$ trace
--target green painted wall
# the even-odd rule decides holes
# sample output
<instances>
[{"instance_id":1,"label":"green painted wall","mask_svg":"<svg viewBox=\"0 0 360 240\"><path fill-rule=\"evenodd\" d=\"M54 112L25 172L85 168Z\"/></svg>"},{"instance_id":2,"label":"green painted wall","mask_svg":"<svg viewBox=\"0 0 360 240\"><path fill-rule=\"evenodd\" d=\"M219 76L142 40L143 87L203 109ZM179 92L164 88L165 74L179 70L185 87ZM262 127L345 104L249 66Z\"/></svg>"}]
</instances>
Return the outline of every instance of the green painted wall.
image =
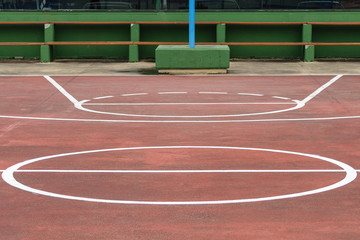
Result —
<instances>
[{"instance_id":1,"label":"green painted wall","mask_svg":"<svg viewBox=\"0 0 360 240\"><path fill-rule=\"evenodd\" d=\"M313 26L313 41L316 42L360 42L360 26L344 26L340 27L326 26ZM315 52L317 58L326 58L330 57L339 58L360 58L360 46L356 47L346 46L317 46Z\"/></svg>"},{"instance_id":2,"label":"green painted wall","mask_svg":"<svg viewBox=\"0 0 360 240\"><path fill-rule=\"evenodd\" d=\"M55 25L55 41L130 41L130 25L94 25L90 27L82 25ZM54 46L53 58L121 58L123 59L128 58L128 46Z\"/></svg>"},{"instance_id":3,"label":"green painted wall","mask_svg":"<svg viewBox=\"0 0 360 240\"><path fill-rule=\"evenodd\" d=\"M227 27L226 42L302 42L302 30L301 25L264 25L260 26L252 25L228 25ZM302 55L302 46L231 46L231 58L267 58L271 57L282 58L300 58Z\"/></svg>"},{"instance_id":4,"label":"green painted wall","mask_svg":"<svg viewBox=\"0 0 360 240\"><path fill-rule=\"evenodd\" d=\"M160 11L144 12L82 12L70 11L38 12L25 11L21 12L0 12L0 22L13 21L187 21L188 15L186 11L180 12L164 12ZM360 22L360 11L259 11L217 12L197 12L195 21L286 22L334 22L338 21L349 22ZM231 25L227 24L225 30L225 41L255 42L260 41L289 42L302 41L302 25L274 25L252 26ZM130 26L124 25L55 25L55 41L112 41L127 41L131 39ZM127 59L129 55L129 46L53 46L52 51L52 59L67 58L108 58ZM298 58L302 59L304 54L303 47L295 46L273 46L269 47L249 46L230 46L231 58ZM312 26L312 36L314 42L360 42L360 26ZM140 25L140 41L187 41L187 27L183 25ZM44 25L0 25L0 41L4 42L11 41L29 41L40 42L44 41ZM330 58L335 57L350 58L360 58L360 47L316 46L315 51L315 58ZM26 58L40 58L40 46L0 46L0 58L12 58L18 56ZM196 41L213 42L217 40L216 25L196 25ZM139 59L154 58L156 46L139 46Z\"/></svg>"},{"instance_id":5,"label":"green painted wall","mask_svg":"<svg viewBox=\"0 0 360 240\"><path fill-rule=\"evenodd\" d=\"M0 42L40 42L44 41L44 27L41 25L0 25ZM34 58L40 58L40 46L0 46L0 58L11 58L15 57Z\"/></svg>"}]
</instances>

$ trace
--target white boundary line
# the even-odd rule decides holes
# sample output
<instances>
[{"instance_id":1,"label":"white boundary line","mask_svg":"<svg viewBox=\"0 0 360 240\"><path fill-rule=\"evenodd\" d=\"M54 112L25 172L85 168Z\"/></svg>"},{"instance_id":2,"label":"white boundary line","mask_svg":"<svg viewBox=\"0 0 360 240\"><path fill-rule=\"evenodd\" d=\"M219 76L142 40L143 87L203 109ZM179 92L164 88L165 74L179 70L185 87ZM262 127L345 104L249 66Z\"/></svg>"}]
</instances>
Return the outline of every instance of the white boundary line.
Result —
<instances>
[{"instance_id":1,"label":"white boundary line","mask_svg":"<svg viewBox=\"0 0 360 240\"><path fill-rule=\"evenodd\" d=\"M27 160L16 164L6 169L2 174L3 180L13 187L26 191L37 194L58 198L91 202L107 203L128 204L155 205L198 205L221 204L247 203L285 199L310 195L324 192L336 189L345 186L357 178L357 171L347 164L334 159L329 158L317 155L281 150L256 148L238 147L214 146L153 146L151 147L137 147L123 148L103 149L77 152L58 154ZM20 168L33 163L53 158L84 154L93 153L114 151L143 150L147 150L150 149L220 149L239 150L260 151L271 152L302 156L316 159L333 164L342 169L346 172L346 176L342 180L330 185L316 189L295 193L266 197L243 199L221 200L209 201L143 201L123 200L103 199L83 197L73 196L44 191L27 186L19 182L15 179L14 174Z\"/></svg>"},{"instance_id":2,"label":"white boundary line","mask_svg":"<svg viewBox=\"0 0 360 240\"><path fill-rule=\"evenodd\" d=\"M336 120L346 120L359 119L360 115L356 116L333 116L329 117L307 118L301 118L275 119L277 118L271 119L261 119L239 120L130 120L102 119L70 118L60 118L38 117L28 117L22 116L4 115L0 115L0 118L18 119L29 120L36 120L59 121L63 121L86 122L92 122L115 123L247 123L260 122L258 123L265 122L275 122L308 121L313 121Z\"/></svg>"},{"instance_id":3,"label":"white boundary line","mask_svg":"<svg viewBox=\"0 0 360 240\"><path fill-rule=\"evenodd\" d=\"M342 72L340 73L313 73L291 74L288 73L284 74L280 73L274 74L261 73L257 74L234 74L230 73L224 74L216 74L216 76L221 77L237 77L235 76L244 77L260 77L264 76L275 77L279 76L280 77L292 77L299 76L297 77L312 76L332 76L337 75L356 76L360 76L360 73L348 73ZM130 74L123 74L119 75L113 74L79 74L74 73L70 74L47 74L56 77L150 77L155 75L148 75L140 74L142 75ZM14 74L11 75L7 74L0 74L0 77L43 77L45 74L18 74L20 75ZM192 74L191 77L198 77L209 76L204 74ZM160 74L155 77L164 78L169 78L169 75L164 75ZM185 77L183 76L189 77L189 75L182 75L174 75L170 77ZM214 77L214 75L210 76Z\"/></svg>"},{"instance_id":4,"label":"white boundary line","mask_svg":"<svg viewBox=\"0 0 360 240\"><path fill-rule=\"evenodd\" d=\"M140 106L145 105L143 106L156 105L293 105L297 103L293 102L283 102L285 103L277 102L257 102L259 103L253 102L246 103L242 102L222 102L210 103L212 102L204 103L200 103L202 102L196 103L185 103L187 102L181 103L176 103L171 102L165 103L118 103L90 103L86 102L81 105L105 106Z\"/></svg>"},{"instance_id":5,"label":"white boundary line","mask_svg":"<svg viewBox=\"0 0 360 240\"><path fill-rule=\"evenodd\" d=\"M13 172L26 173L141 173L139 174L148 173L345 173L346 171L342 169L298 169L294 169L280 170L282 169L274 170L70 170L52 169L40 170L42 169L35 170L28 169L24 170L17 170ZM0 172L4 172L6 170L0 170ZM356 172L360 172L360 170L355 170Z\"/></svg>"}]
</instances>

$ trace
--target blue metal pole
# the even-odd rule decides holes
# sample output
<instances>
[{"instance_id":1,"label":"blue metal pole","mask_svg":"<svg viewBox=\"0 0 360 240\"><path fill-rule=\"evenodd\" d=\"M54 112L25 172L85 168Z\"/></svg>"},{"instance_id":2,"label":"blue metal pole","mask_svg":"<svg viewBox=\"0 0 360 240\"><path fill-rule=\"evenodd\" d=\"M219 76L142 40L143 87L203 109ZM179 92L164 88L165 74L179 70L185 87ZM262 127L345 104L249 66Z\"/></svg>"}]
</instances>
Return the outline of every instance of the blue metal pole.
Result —
<instances>
[{"instance_id":1,"label":"blue metal pole","mask_svg":"<svg viewBox=\"0 0 360 240\"><path fill-rule=\"evenodd\" d=\"M189 47L191 48L195 48L195 0L189 0Z\"/></svg>"}]
</instances>

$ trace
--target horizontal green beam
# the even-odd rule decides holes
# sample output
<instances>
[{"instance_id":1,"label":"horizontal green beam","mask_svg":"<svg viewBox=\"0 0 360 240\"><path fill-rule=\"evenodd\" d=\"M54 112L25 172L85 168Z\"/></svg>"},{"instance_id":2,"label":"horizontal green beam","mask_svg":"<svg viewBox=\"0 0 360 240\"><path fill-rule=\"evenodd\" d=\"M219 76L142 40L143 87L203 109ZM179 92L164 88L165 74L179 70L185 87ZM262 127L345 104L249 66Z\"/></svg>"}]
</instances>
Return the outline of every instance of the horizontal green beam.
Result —
<instances>
[{"instance_id":1,"label":"horizontal green beam","mask_svg":"<svg viewBox=\"0 0 360 240\"><path fill-rule=\"evenodd\" d=\"M19 11L9 12L3 11L0 15L0 22L7 21L188 21L188 12L184 10L185 11L169 12L158 11L148 12L132 12L126 11L91 12L62 11L50 12L33 12ZM205 12L197 11L196 16L196 21L222 21L271 22L337 22L335 21L349 22L360 21L360 11L300 11L292 11L288 10L280 11L265 11L239 11L229 12L213 11Z\"/></svg>"}]
</instances>

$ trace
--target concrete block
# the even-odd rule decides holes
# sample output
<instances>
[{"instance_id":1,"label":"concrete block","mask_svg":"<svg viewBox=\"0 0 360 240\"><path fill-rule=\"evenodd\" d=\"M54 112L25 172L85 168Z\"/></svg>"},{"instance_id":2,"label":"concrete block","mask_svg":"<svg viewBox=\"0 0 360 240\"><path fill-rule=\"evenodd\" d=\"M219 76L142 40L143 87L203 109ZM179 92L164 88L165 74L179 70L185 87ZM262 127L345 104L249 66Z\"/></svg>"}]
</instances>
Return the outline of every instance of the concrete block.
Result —
<instances>
[{"instance_id":1,"label":"concrete block","mask_svg":"<svg viewBox=\"0 0 360 240\"><path fill-rule=\"evenodd\" d=\"M194 48L184 45L161 45L156 48L155 56L156 64L156 69L224 69L229 68L230 54L230 48L226 45L199 45Z\"/></svg>"}]
</instances>

